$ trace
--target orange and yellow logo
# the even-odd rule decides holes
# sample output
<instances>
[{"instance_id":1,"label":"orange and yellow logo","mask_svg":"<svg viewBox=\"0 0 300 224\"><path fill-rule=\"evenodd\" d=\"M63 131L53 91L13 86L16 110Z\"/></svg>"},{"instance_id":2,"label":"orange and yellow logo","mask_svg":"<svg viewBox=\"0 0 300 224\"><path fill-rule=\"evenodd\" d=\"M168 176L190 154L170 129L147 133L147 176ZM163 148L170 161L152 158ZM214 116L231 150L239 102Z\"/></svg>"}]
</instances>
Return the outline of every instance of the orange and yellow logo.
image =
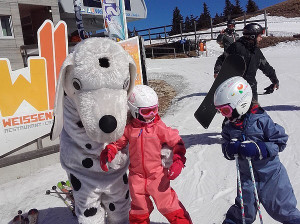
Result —
<instances>
[{"instance_id":1,"label":"orange and yellow logo","mask_svg":"<svg viewBox=\"0 0 300 224\"><path fill-rule=\"evenodd\" d=\"M4 127L13 126L45 120L53 119L52 112L54 104L55 96L56 81L58 78L60 68L68 53L68 47L66 31L67 28L65 23L61 21L54 28L52 21L46 20L38 31L38 35L39 57L30 57L28 60L28 68L21 69L16 71L12 71L10 63L8 59L0 59L0 111L3 118L2 123ZM35 114L25 114L22 116L14 116L16 112L22 110L22 103L25 101L39 112Z\"/></svg>"}]
</instances>

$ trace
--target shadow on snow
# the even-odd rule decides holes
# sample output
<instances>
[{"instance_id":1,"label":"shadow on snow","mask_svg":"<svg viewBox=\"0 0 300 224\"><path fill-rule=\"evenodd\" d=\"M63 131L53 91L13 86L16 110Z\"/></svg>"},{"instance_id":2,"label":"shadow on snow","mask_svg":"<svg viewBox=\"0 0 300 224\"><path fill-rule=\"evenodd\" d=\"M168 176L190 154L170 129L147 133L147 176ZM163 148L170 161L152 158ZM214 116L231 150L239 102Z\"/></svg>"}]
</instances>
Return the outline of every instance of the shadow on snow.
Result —
<instances>
[{"instance_id":1,"label":"shadow on snow","mask_svg":"<svg viewBox=\"0 0 300 224\"><path fill-rule=\"evenodd\" d=\"M222 140L220 133L216 132L214 132L212 133L195 134L189 135L181 135L181 137L183 140L185 144L186 148L188 148L195 145L208 145L217 144L221 144L221 138Z\"/></svg>"}]
</instances>

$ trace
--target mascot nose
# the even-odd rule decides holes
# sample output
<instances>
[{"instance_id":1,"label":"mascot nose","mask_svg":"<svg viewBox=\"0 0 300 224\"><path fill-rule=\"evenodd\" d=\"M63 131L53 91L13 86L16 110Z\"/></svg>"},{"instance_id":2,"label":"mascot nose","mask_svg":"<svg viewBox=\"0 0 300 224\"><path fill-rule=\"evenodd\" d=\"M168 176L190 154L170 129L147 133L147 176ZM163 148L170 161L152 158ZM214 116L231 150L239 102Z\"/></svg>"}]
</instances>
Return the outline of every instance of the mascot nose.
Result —
<instances>
[{"instance_id":1,"label":"mascot nose","mask_svg":"<svg viewBox=\"0 0 300 224\"><path fill-rule=\"evenodd\" d=\"M117 127L117 121L114 116L110 115L106 115L102 117L99 121L99 126L101 130L105 133L110 133L114 131Z\"/></svg>"}]
</instances>

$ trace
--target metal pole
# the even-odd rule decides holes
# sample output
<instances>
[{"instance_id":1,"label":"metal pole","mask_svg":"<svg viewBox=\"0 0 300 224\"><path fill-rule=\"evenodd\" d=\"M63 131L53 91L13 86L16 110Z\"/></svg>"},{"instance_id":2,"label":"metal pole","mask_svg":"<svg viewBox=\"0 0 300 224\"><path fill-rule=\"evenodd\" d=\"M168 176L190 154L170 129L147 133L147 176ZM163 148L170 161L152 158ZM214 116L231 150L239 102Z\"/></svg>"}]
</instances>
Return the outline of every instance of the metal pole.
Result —
<instances>
[{"instance_id":1,"label":"metal pole","mask_svg":"<svg viewBox=\"0 0 300 224\"><path fill-rule=\"evenodd\" d=\"M251 160L251 158L247 157L248 162L249 166L249 170L250 170L251 177L254 189L254 191L257 207L259 213L260 223L263 224L262 215L260 207L260 203L259 201L258 194L256 186L256 183L254 175L253 168Z\"/></svg>"},{"instance_id":2,"label":"metal pole","mask_svg":"<svg viewBox=\"0 0 300 224\"><path fill-rule=\"evenodd\" d=\"M243 202L242 190L241 183L240 173L238 159L238 154L236 154L234 155L236 163L237 174L238 188L240 199L241 208L242 218L242 223L245 224L246 224L245 219L245 214Z\"/></svg>"},{"instance_id":3,"label":"metal pole","mask_svg":"<svg viewBox=\"0 0 300 224\"><path fill-rule=\"evenodd\" d=\"M134 36L138 36L136 34L136 31L135 26L133 30Z\"/></svg>"},{"instance_id":4,"label":"metal pole","mask_svg":"<svg viewBox=\"0 0 300 224\"><path fill-rule=\"evenodd\" d=\"M267 17L266 10L264 10L264 14L265 24L265 28L266 36L268 36L268 32L267 21Z\"/></svg>"},{"instance_id":5,"label":"metal pole","mask_svg":"<svg viewBox=\"0 0 300 224\"><path fill-rule=\"evenodd\" d=\"M128 33L127 22L126 17L125 6L125 2L126 1L122 0L119 2L123 5L121 5L122 9L122 14L123 14L122 16L124 27L123 26L124 32L125 40L128 39ZM120 9L121 11L121 8Z\"/></svg>"},{"instance_id":6,"label":"metal pole","mask_svg":"<svg viewBox=\"0 0 300 224\"><path fill-rule=\"evenodd\" d=\"M37 141L37 149L42 149L43 148L42 139L43 138L38 138Z\"/></svg>"},{"instance_id":7,"label":"metal pole","mask_svg":"<svg viewBox=\"0 0 300 224\"><path fill-rule=\"evenodd\" d=\"M153 48L151 48L152 50L152 58L154 58L154 55Z\"/></svg>"}]
</instances>

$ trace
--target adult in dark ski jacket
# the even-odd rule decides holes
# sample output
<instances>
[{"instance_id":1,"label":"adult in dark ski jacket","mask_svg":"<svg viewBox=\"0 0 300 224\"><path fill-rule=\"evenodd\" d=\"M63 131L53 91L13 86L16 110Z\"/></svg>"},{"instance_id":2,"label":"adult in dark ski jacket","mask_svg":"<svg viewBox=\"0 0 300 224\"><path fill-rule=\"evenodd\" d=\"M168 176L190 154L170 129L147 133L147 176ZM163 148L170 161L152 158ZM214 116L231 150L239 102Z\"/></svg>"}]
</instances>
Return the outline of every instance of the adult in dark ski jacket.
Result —
<instances>
[{"instance_id":1,"label":"adult in dark ski jacket","mask_svg":"<svg viewBox=\"0 0 300 224\"><path fill-rule=\"evenodd\" d=\"M220 56L218 58L215 65L214 70L215 78L220 70L223 62L228 55L235 54L241 55L244 59L246 64L246 70L243 76L249 83L251 85L253 93L253 99L258 100L257 91L257 82L255 77L258 69L259 69L270 79L272 83L269 87L265 88L266 92L264 93L272 93L274 90L279 88L279 81L277 77L276 73L273 67L269 64L261 51L256 45L262 40L262 34L264 33L264 29L260 25L256 23L250 23L245 26L243 30L243 36L236 42L230 45L230 47Z\"/></svg>"},{"instance_id":2,"label":"adult in dark ski jacket","mask_svg":"<svg viewBox=\"0 0 300 224\"><path fill-rule=\"evenodd\" d=\"M226 51L231 44L235 42L239 39L239 35L236 33L235 28L235 20L231 20L233 19L229 20L228 20L227 24L227 28L226 29L221 31L217 38L217 41L220 46L224 48L224 51Z\"/></svg>"}]
</instances>

